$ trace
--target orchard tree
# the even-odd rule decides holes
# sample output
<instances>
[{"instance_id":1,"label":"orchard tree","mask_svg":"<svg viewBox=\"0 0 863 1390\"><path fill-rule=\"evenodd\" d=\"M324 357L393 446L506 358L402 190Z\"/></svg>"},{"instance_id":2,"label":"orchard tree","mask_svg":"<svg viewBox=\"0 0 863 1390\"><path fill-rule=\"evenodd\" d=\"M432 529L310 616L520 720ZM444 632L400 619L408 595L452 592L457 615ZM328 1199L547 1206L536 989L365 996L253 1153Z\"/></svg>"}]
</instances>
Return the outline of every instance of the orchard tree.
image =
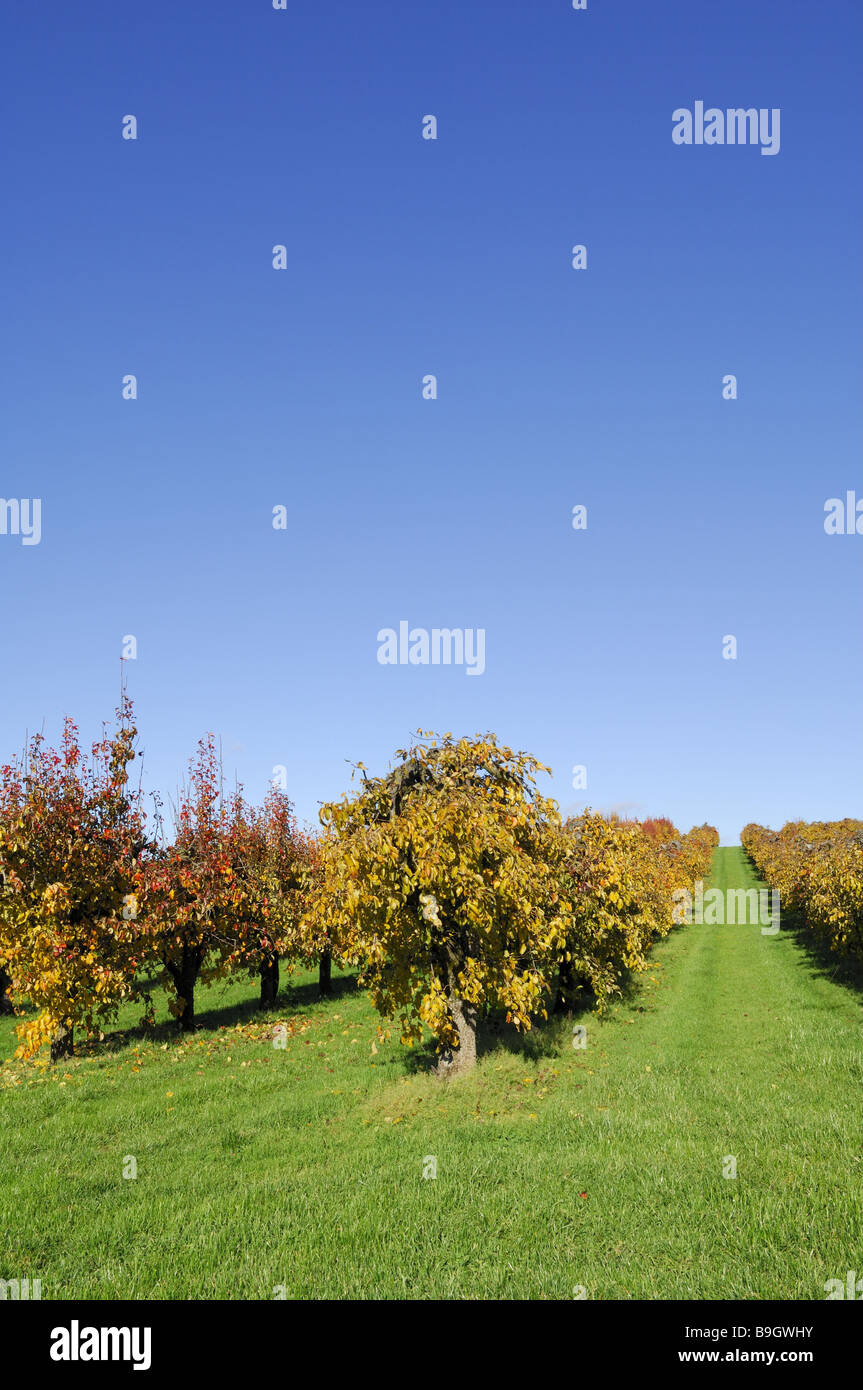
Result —
<instances>
[{"instance_id":1,"label":"orchard tree","mask_svg":"<svg viewBox=\"0 0 863 1390\"><path fill-rule=\"evenodd\" d=\"M648 953L655 941L668 933L675 923L675 888L690 888L707 873L718 836L714 828L703 825L682 837L668 818L637 822L608 818L588 809L565 824L562 890L571 906L565 943L560 962L557 1009L571 1005L580 989L591 990L599 1008L620 991L625 975L645 969Z\"/></svg>"},{"instance_id":2,"label":"orchard tree","mask_svg":"<svg viewBox=\"0 0 863 1390\"><path fill-rule=\"evenodd\" d=\"M162 982L172 997L169 1007L184 1032L195 1030L195 990L199 981L206 984L227 974L239 956L238 937L254 908L251 876L239 847L245 843L247 814L239 791L227 799L221 793L221 770L212 733L199 740L197 756L190 763L189 782L180 794L173 842L159 847L141 866L137 881L137 898L148 955L163 968Z\"/></svg>"},{"instance_id":3,"label":"orchard tree","mask_svg":"<svg viewBox=\"0 0 863 1390\"><path fill-rule=\"evenodd\" d=\"M418 745L398 752L399 763L385 778L369 778L360 764L364 784L358 794L322 808L321 879L314 912L339 935L343 957L361 966L361 979L384 1018L399 1018L404 1043L421 1037L423 1023L436 1035L441 1056L439 1075L453 1075L475 1064L477 1018L484 1007L501 1008L518 1028L527 1030L536 1014L545 1017L550 974L563 937L567 904L559 898L557 807L536 792L535 773L548 770L530 756L499 745L493 735L457 739L421 733Z\"/></svg>"},{"instance_id":4,"label":"orchard tree","mask_svg":"<svg viewBox=\"0 0 863 1390\"><path fill-rule=\"evenodd\" d=\"M682 837L680 844L680 860L678 872L679 882L674 886L682 886L690 888L699 880L703 880L709 874L715 850L719 844L719 834L716 828L706 824L694 827Z\"/></svg>"},{"instance_id":5,"label":"orchard tree","mask_svg":"<svg viewBox=\"0 0 863 1390\"><path fill-rule=\"evenodd\" d=\"M322 890L323 868L321 838L311 834L303 834L302 839L302 888L299 898L301 915L298 922L295 952L308 969L318 968L319 997L326 998L332 995L332 968L334 960L345 965L342 939L337 922L329 920L325 911L317 906Z\"/></svg>"},{"instance_id":6,"label":"orchard tree","mask_svg":"<svg viewBox=\"0 0 863 1390\"><path fill-rule=\"evenodd\" d=\"M320 952L315 934L310 935L305 919L313 873L313 843L298 827L290 799L282 789L270 788L262 809L245 808L232 824L232 860L237 876L245 876L246 892L242 912L234 919L238 960L260 976L260 1008L272 1008L278 995L280 959L285 958L291 963L316 961Z\"/></svg>"},{"instance_id":7,"label":"orchard tree","mask_svg":"<svg viewBox=\"0 0 863 1390\"><path fill-rule=\"evenodd\" d=\"M640 824L605 817L588 809L576 818L567 821L564 832L567 845L562 887L572 906L561 956L557 1008L571 1006L578 990L589 988L599 1006L618 992L625 973L644 969L647 950L665 916L671 924L671 887L663 884L653 836L643 834Z\"/></svg>"},{"instance_id":8,"label":"orchard tree","mask_svg":"<svg viewBox=\"0 0 863 1390\"><path fill-rule=\"evenodd\" d=\"M80 747L77 726L67 718L59 750L49 749L41 734L34 736L22 758L0 769L0 954L7 987L16 998L27 998L40 1010L36 1018L21 1025L19 1055L29 1056L50 1038L53 1060L72 1052L76 1025L95 1031L98 1023L115 1016L120 1002L132 995L138 948L138 927L130 910L137 864L145 846L140 791L130 784L129 769L135 757L136 734L130 701L124 696L114 732L92 745L89 761Z\"/></svg>"},{"instance_id":9,"label":"orchard tree","mask_svg":"<svg viewBox=\"0 0 863 1390\"><path fill-rule=\"evenodd\" d=\"M654 844L668 844L677 841L679 837L678 831L671 820L666 817L649 817L638 823L642 834Z\"/></svg>"},{"instance_id":10,"label":"orchard tree","mask_svg":"<svg viewBox=\"0 0 863 1390\"><path fill-rule=\"evenodd\" d=\"M756 824L747 824L741 835L741 843L763 878L779 892L782 910L798 914L802 924L811 930L833 950L863 958L863 821L847 819L837 822L788 822L778 833Z\"/></svg>"}]
</instances>

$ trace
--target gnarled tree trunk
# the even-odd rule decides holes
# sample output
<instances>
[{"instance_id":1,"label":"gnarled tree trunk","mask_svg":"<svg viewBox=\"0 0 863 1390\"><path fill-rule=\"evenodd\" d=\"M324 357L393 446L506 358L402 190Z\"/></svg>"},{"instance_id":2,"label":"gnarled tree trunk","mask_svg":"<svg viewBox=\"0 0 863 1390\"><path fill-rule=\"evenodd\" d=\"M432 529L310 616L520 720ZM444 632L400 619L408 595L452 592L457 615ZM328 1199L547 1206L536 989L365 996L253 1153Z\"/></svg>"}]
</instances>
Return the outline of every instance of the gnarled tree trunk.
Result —
<instances>
[{"instance_id":1,"label":"gnarled tree trunk","mask_svg":"<svg viewBox=\"0 0 863 1390\"><path fill-rule=\"evenodd\" d=\"M451 967L448 973L449 982L448 997L449 1007L459 1044L457 1048L448 1049L443 1053L436 1069L437 1074L442 1077L452 1077L463 1074L473 1068L476 1062L476 1037L478 1014L476 1007L463 999L457 992L455 970Z\"/></svg>"},{"instance_id":2,"label":"gnarled tree trunk","mask_svg":"<svg viewBox=\"0 0 863 1390\"><path fill-rule=\"evenodd\" d=\"M74 1049L74 1030L71 1023L65 1021L58 1026L51 1043L50 1056L52 1062L56 1062L62 1059L73 1055Z\"/></svg>"}]
</instances>

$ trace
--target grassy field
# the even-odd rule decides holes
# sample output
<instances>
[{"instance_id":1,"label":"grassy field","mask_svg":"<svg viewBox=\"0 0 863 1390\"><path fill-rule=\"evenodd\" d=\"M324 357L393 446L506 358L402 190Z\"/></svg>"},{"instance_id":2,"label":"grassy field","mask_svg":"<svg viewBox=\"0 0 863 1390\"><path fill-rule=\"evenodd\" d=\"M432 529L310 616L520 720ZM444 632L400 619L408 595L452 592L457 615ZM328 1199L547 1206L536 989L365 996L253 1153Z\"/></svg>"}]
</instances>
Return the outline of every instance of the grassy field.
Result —
<instances>
[{"instance_id":1,"label":"grassy field","mask_svg":"<svg viewBox=\"0 0 863 1390\"><path fill-rule=\"evenodd\" d=\"M200 992L200 1031L182 1041L166 1026L154 1042L137 1033L132 1011L103 1047L58 1068L15 1064L12 1021L0 1025L0 1277L42 1280L42 1298L261 1299L282 1286L288 1298L571 1298L577 1285L591 1298L824 1298L824 1280L863 1268L861 998L813 960L791 932L763 937L758 926L689 925L658 945L651 968L608 1016L561 1020L523 1040L488 1033L475 1074L446 1086L427 1075L428 1055L376 1040L376 1014L349 977L337 977L335 998L319 1003L310 975L288 978L276 1011L259 1015L252 981ZM721 849L714 862L715 887L756 884L741 850ZM573 1022L587 1024L587 1049L572 1048ZM287 1048L273 1047L273 1029L281 1019L289 1028ZM737 1179L722 1176L726 1156L737 1158ZM130 1156L137 1162L137 1178L124 1178Z\"/></svg>"}]
</instances>

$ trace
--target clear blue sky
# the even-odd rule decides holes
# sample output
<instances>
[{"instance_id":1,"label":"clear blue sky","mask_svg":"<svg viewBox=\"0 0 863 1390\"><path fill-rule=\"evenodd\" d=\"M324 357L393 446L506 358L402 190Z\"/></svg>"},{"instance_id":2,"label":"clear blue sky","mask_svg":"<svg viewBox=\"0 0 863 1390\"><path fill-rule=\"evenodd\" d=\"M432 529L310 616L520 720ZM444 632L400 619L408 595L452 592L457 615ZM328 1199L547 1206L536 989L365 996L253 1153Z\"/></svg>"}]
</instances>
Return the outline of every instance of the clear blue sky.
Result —
<instances>
[{"instance_id":1,"label":"clear blue sky","mask_svg":"<svg viewBox=\"0 0 863 1390\"><path fill-rule=\"evenodd\" d=\"M226 771L257 797L279 763L303 819L350 787L351 760L380 772L416 728L495 733L554 767L553 793L567 812L585 803L717 824L728 843L746 822L863 814L863 537L824 535L824 501L862 487L861 446L861 10L857 0L731 0L722 4L593 0L579 13L565 0L436 0L435 5L294 0L280 13L266 0L59 4L56 0L6 13L3 62L3 497L43 499L42 543L0 535L3 622L0 754L9 756L42 721L52 737L69 711L89 738L117 702L122 636L137 636L138 660L127 664L151 784L172 793L202 732L221 736ZM781 152L672 144L672 111L699 100L718 107L781 108ZM405 619L415 627L485 628L487 671L379 665L376 633ZM588 270L571 269L572 244L588 245ZM120 398L124 374L138 375L139 400ZM724 374L738 375L739 400L722 401ZM587 765L587 792L571 789L572 765ZM570 527L575 503L588 505L588 531ZM420 398L425 373L439 377L439 399ZM139 119L137 142L120 138L125 114ZM420 138L425 114L439 119L437 142ZM721 659L723 635L738 637L738 660ZM288 270L271 268L274 244L288 246ZM272 530L274 505L288 507L287 530Z\"/></svg>"}]
</instances>

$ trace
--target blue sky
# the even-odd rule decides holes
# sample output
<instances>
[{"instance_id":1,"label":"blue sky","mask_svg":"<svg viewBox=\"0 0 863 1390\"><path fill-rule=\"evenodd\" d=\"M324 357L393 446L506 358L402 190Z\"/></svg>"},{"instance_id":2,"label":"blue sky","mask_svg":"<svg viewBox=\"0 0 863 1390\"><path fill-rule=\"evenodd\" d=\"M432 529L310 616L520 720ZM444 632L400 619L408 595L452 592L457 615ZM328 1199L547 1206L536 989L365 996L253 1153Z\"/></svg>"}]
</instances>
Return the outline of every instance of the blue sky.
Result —
<instances>
[{"instance_id":1,"label":"blue sky","mask_svg":"<svg viewBox=\"0 0 863 1390\"><path fill-rule=\"evenodd\" d=\"M43 499L41 544L0 535L4 627L0 753L7 757L41 723L53 737L67 711L90 737L117 702L122 637L135 634L139 657L126 667L145 750L146 782L171 794L202 732L220 735L226 772L258 797L280 764L302 819L350 787L351 761L382 772L415 730L487 731L551 764L559 804L669 815L683 827L709 819L731 843L745 822L863 815L862 537L824 535L824 501L862 487L861 445L861 9L856 2L600 3L575 13L565 0L420 4L250 0L69 6L54 1L7 16L3 68L5 167L2 497ZM672 111L699 101L719 107L781 108L781 152L672 144ZM415 627L485 628L487 669L379 665L377 632L403 620ZM575 503L588 506L588 530L575 533L569 519ZM573 244L588 246L588 269L571 269ZM738 400L721 399L724 374L737 374ZM572 765L587 766L587 791L571 788ZM138 140L120 138L124 115L138 117ZM121 399L125 374L138 376L138 400ZM438 376L438 400L421 399L425 374ZM738 637L738 660L721 659L724 635ZM420 138L425 114L439 120L437 141ZM288 270L272 269L273 245L287 246ZM272 507L287 507L287 529L273 530Z\"/></svg>"}]
</instances>

